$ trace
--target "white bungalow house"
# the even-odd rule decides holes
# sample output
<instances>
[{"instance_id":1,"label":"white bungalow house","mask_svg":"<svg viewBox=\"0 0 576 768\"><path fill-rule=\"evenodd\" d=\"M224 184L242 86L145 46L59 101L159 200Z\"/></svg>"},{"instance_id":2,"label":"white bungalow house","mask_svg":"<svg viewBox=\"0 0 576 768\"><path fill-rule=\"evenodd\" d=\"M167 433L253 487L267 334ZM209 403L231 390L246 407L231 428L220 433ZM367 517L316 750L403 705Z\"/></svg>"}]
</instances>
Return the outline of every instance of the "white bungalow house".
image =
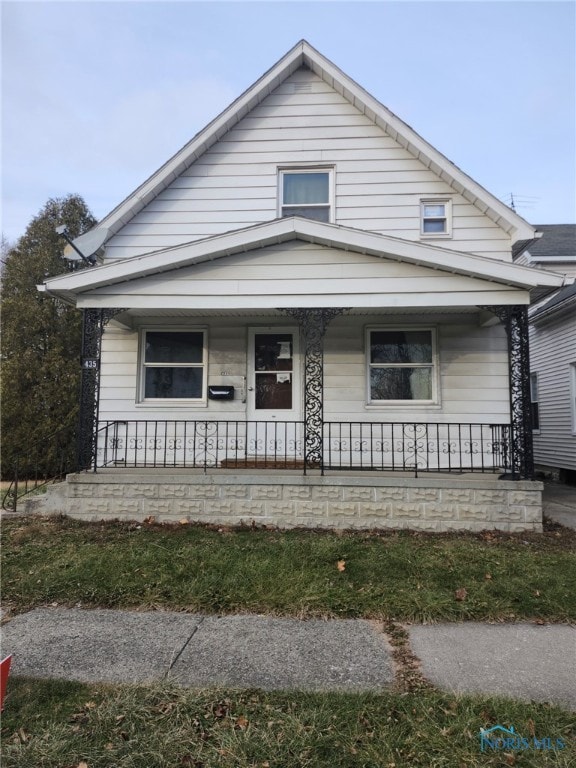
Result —
<instances>
[{"instance_id":1,"label":"white bungalow house","mask_svg":"<svg viewBox=\"0 0 576 768\"><path fill-rule=\"evenodd\" d=\"M94 267L47 280L42 289L77 306L85 315L82 411L78 472L64 485L66 511L74 515L264 523L291 526L537 529L541 523L541 485L533 482L527 324L529 301L571 281L560 275L515 264L512 257L537 239L534 228L465 174L310 45L302 40L238 99L87 234L75 240L74 248L96 262Z\"/></svg>"}]
</instances>

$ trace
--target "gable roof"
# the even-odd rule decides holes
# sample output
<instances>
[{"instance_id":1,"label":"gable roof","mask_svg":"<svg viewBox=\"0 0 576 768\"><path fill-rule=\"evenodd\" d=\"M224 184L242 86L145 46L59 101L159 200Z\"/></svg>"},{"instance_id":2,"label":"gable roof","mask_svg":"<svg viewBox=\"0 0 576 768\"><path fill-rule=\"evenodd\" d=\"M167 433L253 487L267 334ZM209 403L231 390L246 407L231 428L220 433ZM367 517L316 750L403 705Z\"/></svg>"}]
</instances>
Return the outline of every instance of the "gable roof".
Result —
<instances>
[{"instance_id":1,"label":"gable roof","mask_svg":"<svg viewBox=\"0 0 576 768\"><path fill-rule=\"evenodd\" d=\"M539 286L551 288L559 287L570 280L562 275L493 260L428 244L409 242L398 238L294 216L275 220L232 232L113 262L74 273L49 279L45 282L46 290L51 294L73 303L80 294L103 287L160 274L196 264L297 239L326 246L395 260L461 275L483 279L526 290Z\"/></svg>"},{"instance_id":2,"label":"gable roof","mask_svg":"<svg viewBox=\"0 0 576 768\"><path fill-rule=\"evenodd\" d=\"M553 260L576 259L576 224L545 224L543 225L536 225L536 229L542 233L542 237L529 246L528 250L531 258L536 261L540 259Z\"/></svg>"},{"instance_id":3,"label":"gable roof","mask_svg":"<svg viewBox=\"0 0 576 768\"><path fill-rule=\"evenodd\" d=\"M428 143L406 124L303 39L257 81L112 211L96 227L107 230L106 239L117 232L151 201L285 80L301 67L309 68L425 165L509 234L512 241L530 242L535 236L534 228L512 210L477 183Z\"/></svg>"},{"instance_id":4,"label":"gable roof","mask_svg":"<svg viewBox=\"0 0 576 768\"><path fill-rule=\"evenodd\" d=\"M551 299L544 304L537 307L534 311L530 313L530 321L536 323L541 320L561 315L568 314L576 320L576 282L571 285L565 286L556 292Z\"/></svg>"}]
</instances>

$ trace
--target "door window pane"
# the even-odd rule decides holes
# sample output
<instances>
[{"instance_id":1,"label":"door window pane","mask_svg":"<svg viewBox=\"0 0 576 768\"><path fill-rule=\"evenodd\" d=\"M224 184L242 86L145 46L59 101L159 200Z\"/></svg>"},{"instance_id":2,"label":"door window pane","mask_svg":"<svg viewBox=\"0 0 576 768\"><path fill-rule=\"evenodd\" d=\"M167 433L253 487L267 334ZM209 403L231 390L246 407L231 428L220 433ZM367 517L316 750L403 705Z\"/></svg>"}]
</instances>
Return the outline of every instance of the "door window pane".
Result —
<instances>
[{"instance_id":1,"label":"door window pane","mask_svg":"<svg viewBox=\"0 0 576 768\"><path fill-rule=\"evenodd\" d=\"M293 367L292 348L292 334L255 334L255 371L291 371Z\"/></svg>"},{"instance_id":2,"label":"door window pane","mask_svg":"<svg viewBox=\"0 0 576 768\"><path fill-rule=\"evenodd\" d=\"M256 373L255 380L255 405L256 409L274 410L283 410L292 409L292 377L290 373L279 374L261 373Z\"/></svg>"}]
</instances>

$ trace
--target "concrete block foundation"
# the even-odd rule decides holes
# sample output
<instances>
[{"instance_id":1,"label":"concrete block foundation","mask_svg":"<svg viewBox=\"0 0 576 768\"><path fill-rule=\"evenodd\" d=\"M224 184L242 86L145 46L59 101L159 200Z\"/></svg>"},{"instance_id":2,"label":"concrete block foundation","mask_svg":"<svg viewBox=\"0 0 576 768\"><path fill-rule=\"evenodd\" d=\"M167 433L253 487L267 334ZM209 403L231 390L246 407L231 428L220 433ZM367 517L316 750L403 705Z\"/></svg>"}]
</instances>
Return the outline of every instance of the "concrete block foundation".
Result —
<instances>
[{"instance_id":1,"label":"concrete block foundation","mask_svg":"<svg viewBox=\"0 0 576 768\"><path fill-rule=\"evenodd\" d=\"M485 475L429 475L418 478L370 473L333 474L324 476L272 471L237 473L214 472L205 474L182 471L150 470L146 472L113 470L69 475L66 482L50 487L46 495L35 499L29 510L45 514L61 513L73 518L85 520L127 520L142 521L152 517L157 522L199 522L222 525L264 525L287 529L297 527L337 529L410 529L436 532L465 530L542 531L542 483L533 481L511 481Z\"/></svg>"}]
</instances>

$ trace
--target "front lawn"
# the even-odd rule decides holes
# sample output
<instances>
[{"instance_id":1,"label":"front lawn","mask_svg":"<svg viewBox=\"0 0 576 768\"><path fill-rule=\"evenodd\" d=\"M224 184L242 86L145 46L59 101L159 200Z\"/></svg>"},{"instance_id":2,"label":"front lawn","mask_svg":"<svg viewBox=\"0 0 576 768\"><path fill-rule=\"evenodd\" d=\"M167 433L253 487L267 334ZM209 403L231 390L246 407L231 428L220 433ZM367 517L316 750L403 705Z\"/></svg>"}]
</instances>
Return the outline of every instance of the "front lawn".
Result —
<instances>
[{"instance_id":1,"label":"front lawn","mask_svg":"<svg viewBox=\"0 0 576 768\"><path fill-rule=\"evenodd\" d=\"M3 768L454 768L514 766L551 766L567 768L576 764L576 728L573 715L557 707L478 696L456 697L430 690L417 693L353 694L244 691L189 691L166 685L149 687L86 685L68 682L14 679L11 683L2 725ZM513 728L529 745L520 750L481 751L480 730L497 724ZM553 749L534 747L534 738L543 746L548 738Z\"/></svg>"},{"instance_id":2,"label":"front lawn","mask_svg":"<svg viewBox=\"0 0 576 768\"><path fill-rule=\"evenodd\" d=\"M211 614L258 613L300 617L358 617L404 621L513 620L576 621L576 532L557 527L542 534L503 534L494 532L478 534L426 534L409 532L347 533L214 528L191 525L167 526L130 523L87 523L58 518L6 518L2 525L2 574L4 607L18 612L44 605L181 610Z\"/></svg>"}]
</instances>

